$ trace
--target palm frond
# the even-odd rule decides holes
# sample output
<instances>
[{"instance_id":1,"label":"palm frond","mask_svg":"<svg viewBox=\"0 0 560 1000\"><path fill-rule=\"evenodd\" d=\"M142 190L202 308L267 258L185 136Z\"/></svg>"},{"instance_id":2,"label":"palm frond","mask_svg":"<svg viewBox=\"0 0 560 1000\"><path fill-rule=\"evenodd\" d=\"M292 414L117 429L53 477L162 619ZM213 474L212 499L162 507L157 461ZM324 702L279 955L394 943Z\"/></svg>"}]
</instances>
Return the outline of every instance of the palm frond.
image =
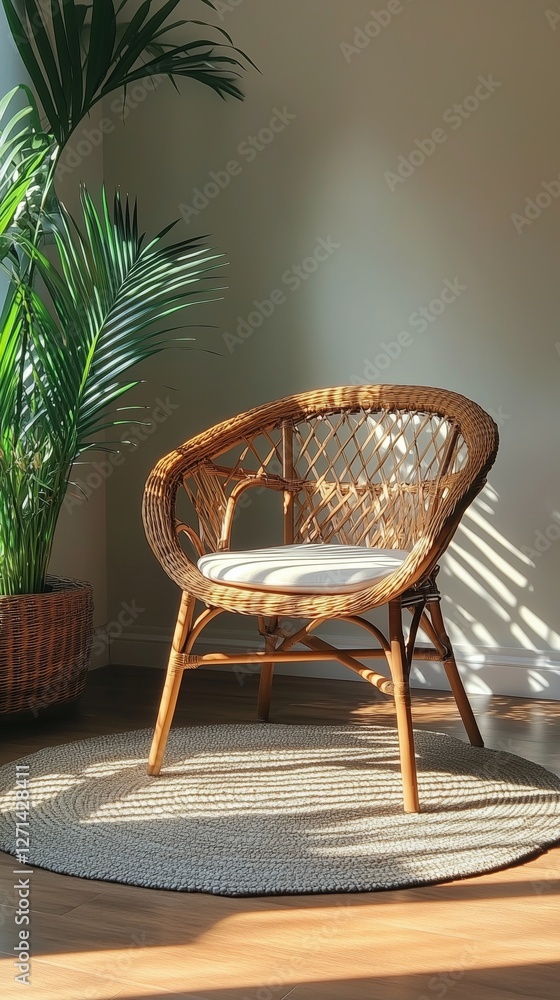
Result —
<instances>
[{"instance_id":1,"label":"palm frond","mask_svg":"<svg viewBox=\"0 0 560 1000\"><path fill-rule=\"evenodd\" d=\"M137 380L119 380L134 366L180 339L160 321L192 305L216 300L221 290L211 279L211 272L223 265L222 255L214 253L194 239L164 244L167 229L147 243L139 233L135 210L117 194L111 213L104 191L100 210L84 187L81 193L81 225L64 211L54 227L59 267L37 252L37 267L51 297L57 332L41 323L35 343L45 380L46 391L58 400L59 414L67 423L69 408L76 428L77 447L81 448L110 408Z\"/></svg>"},{"instance_id":2,"label":"palm frond","mask_svg":"<svg viewBox=\"0 0 560 1000\"><path fill-rule=\"evenodd\" d=\"M226 32L205 22L185 19L170 20L182 0L168 0L160 6L156 0L143 0L127 25L122 25L123 3L116 9L113 0L96 0L87 6L71 0L50 0L48 10L43 0L2 0L11 33L40 100L52 131L61 147L97 101L109 93L156 74L166 74L173 80L180 77L196 80L222 97L244 98L238 80L251 60L233 45ZM189 30L193 24L198 35L187 42L175 43L169 34L176 29ZM88 32L87 45L83 44L84 32ZM202 0L209 8L214 6L207 0Z\"/></svg>"},{"instance_id":3,"label":"palm frond","mask_svg":"<svg viewBox=\"0 0 560 1000\"><path fill-rule=\"evenodd\" d=\"M8 245L1 239L13 223L16 213L33 185L37 183L41 169L52 152L52 138L37 130L38 120L38 111L27 88L16 87L0 101L0 250L6 251ZM28 103L16 110L14 106L23 92Z\"/></svg>"}]
</instances>

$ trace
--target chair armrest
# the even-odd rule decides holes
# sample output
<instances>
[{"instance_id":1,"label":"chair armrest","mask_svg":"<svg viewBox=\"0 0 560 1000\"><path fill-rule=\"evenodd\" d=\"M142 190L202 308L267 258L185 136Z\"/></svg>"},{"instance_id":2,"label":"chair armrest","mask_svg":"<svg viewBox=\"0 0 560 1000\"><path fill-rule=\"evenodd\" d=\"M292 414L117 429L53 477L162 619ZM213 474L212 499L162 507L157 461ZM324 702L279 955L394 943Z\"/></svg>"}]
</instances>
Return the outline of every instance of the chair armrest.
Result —
<instances>
[{"instance_id":1,"label":"chair armrest","mask_svg":"<svg viewBox=\"0 0 560 1000\"><path fill-rule=\"evenodd\" d=\"M183 446L160 460L153 469L148 478L144 490L142 510L142 519L147 540L156 557L167 574L181 589L186 590L190 579L196 580L198 573L196 565L183 549L179 541L179 535L182 531L187 535L197 555L204 554L204 547L197 533L191 527L176 519L175 510L177 491L183 478L192 463L187 447Z\"/></svg>"},{"instance_id":2,"label":"chair armrest","mask_svg":"<svg viewBox=\"0 0 560 1000\"><path fill-rule=\"evenodd\" d=\"M204 547L198 535L192 527L183 522L176 521L176 531L177 535L182 533L186 534L196 552L198 557L204 556L205 552Z\"/></svg>"},{"instance_id":3,"label":"chair armrest","mask_svg":"<svg viewBox=\"0 0 560 1000\"><path fill-rule=\"evenodd\" d=\"M184 533L188 537L198 558L206 553L206 548L196 531L181 520L176 519L175 510L177 492L183 481L196 467L187 442L183 447L167 455L157 463L147 480L144 492L142 514L144 529L149 545L167 574L183 590L200 591L202 579L195 561L187 555L179 541L179 534ZM287 488L285 481L277 475L248 475L239 478L226 502L218 541L217 550L223 550L229 547L233 522L237 505L242 495L251 488L266 488L281 492Z\"/></svg>"},{"instance_id":4,"label":"chair armrest","mask_svg":"<svg viewBox=\"0 0 560 1000\"><path fill-rule=\"evenodd\" d=\"M278 477L272 476L256 476L245 478L239 481L232 491L228 499L222 524L222 528L217 550L223 551L229 549L234 518L238 502L241 496L250 489L257 487L261 489L267 488L279 492L284 492L287 484Z\"/></svg>"}]
</instances>

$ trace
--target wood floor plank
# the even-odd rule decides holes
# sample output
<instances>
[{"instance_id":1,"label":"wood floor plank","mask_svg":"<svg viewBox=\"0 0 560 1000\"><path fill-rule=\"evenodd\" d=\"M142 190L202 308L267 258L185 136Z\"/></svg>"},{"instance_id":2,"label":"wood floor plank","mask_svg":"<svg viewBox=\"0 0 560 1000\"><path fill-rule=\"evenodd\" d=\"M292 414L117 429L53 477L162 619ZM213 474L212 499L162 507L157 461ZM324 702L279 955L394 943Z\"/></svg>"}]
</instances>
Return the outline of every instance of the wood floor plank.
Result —
<instances>
[{"instance_id":1,"label":"wood floor plank","mask_svg":"<svg viewBox=\"0 0 560 1000\"><path fill-rule=\"evenodd\" d=\"M397 977L369 977L298 985L289 995L289 1000L354 1000L410 1000L433 1000L437 997L449 997L449 1000L529 1000L546 1000L550 997L557 997L559 993L549 993L525 992L526 986L521 984L514 990L511 985L503 988L484 983L468 972L460 979L455 978L456 972L434 975L416 975ZM531 988L536 987L533 979Z\"/></svg>"},{"instance_id":2,"label":"wood floor plank","mask_svg":"<svg viewBox=\"0 0 560 1000\"><path fill-rule=\"evenodd\" d=\"M33 1000L92 1000L113 1000L129 988L116 980L112 982L108 979L91 973L85 974L68 970L61 972L60 968L38 959L33 959L29 993ZM26 987L15 982L14 975L18 971L14 969L11 958L0 958L0 994L4 1000L15 1000L24 996Z\"/></svg>"},{"instance_id":3,"label":"wood floor plank","mask_svg":"<svg viewBox=\"0 0 560 1000\"><path fill-rule=\"evenodd\" d=\"M69 885L64 884L57 887L56 894L33 877L32 894L32 908L34 912L60 915L68 913L85 902L93 899L98 893L94 890L89 892L85 889L77 889ZM10 903L15 902L16 893L13 888L14 881L19 877L11 874L10 863L13 869L13 858L5 866L0 864L0 873L2 877L2 884L0 888L0 900L6 900L5 909L12 908ZM38 870L34 869L34 877Z\"/></svg>"},{"instance_id":4,"label":"wood floor plank","mask_svg":"<svg viewBox=\"0 0 560 1000\"><path fill-rule=\"evenodd\" d=\"M262 1000L258 992L246 987L221 990L222 989L213 990L193 991L187 986L178 990L168 991L154 991L152 987L136 986L126 986L117 996L117 1000ZM266 1000L283 1000L287 997L292 995L292 986L287 989L271 990L266 996Z\"/></svg>"}]
</instances>

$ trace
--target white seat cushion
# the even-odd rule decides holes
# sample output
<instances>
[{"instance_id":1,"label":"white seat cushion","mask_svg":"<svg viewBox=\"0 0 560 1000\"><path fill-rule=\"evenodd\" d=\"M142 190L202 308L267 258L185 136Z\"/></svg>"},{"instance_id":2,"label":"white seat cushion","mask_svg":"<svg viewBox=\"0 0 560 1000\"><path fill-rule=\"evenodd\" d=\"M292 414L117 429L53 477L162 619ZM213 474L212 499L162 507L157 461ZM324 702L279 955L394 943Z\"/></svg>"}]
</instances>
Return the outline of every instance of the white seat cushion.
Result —
<instances>
[{"instance_id":1,"label":"white seat cushion","mask_svg":"<svg viewBox=\"0 0 560 1000\"><path fill-rule=\"evenodd\" d=\"M334 594L361 590L378 582L398 569L408 555L407 551L332 544L295 544L254 550L221 552L204 555L198 561L198 567L203 576L212 581L235 586L245 586L253 589L286 593Z\"/></svg>"}]
</instances>

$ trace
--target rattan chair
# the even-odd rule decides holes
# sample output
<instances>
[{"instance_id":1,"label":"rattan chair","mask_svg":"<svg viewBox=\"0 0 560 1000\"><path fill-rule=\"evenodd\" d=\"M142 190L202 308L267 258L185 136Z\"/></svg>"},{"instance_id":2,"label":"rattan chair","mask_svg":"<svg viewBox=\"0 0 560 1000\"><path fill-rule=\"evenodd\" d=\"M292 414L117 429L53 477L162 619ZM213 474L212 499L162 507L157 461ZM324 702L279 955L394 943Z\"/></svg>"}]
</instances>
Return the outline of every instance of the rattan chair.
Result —
<instances>
[{"instance_id":1,"label":"rattan chair","mask_svg":"<svg viewBox=\"0 0 560 1000\"><path fill-rule=\"evenodd\" d=\"M259 720L268 720L274 663L338 660L383 692L394 698L399 741L405 812L419 812L409 681L412 658L442 661L471 744L484 745L460 677L442 615L436 578L439 561L464 512L482 488L497 453L498 433L493 419L475 403L455 393L425 386L367 385L314 390L261 406L202 432L160 461L148 478L142 513L148 541L167 574L183 591L148 767L148 774L159 774L184 670L207 664L261 664L257 711ZM283 547L231 554L230 539L239 501L246 491L265 488L283 494ZM264 649L245 653L193 652L193 647L206 626L224 611L256 617ZM340 649L314 635L317 628L330 619L341 619L365 629L371 642L363 648ZM368 611L388 604L388 635L363 617ZM197 517L197 531L179 515L178 499L184 491ZM360 660L386 660L389 677L366 666ZM304 570L291 575L290 564L304 558ZM422 630L430 645L417 645L417 631ZM405 640L403 610L412 613ZM306 622L294 631L290 619ZM195 602L203 606L195 619Z\"/></svg>"}]
</instances>

